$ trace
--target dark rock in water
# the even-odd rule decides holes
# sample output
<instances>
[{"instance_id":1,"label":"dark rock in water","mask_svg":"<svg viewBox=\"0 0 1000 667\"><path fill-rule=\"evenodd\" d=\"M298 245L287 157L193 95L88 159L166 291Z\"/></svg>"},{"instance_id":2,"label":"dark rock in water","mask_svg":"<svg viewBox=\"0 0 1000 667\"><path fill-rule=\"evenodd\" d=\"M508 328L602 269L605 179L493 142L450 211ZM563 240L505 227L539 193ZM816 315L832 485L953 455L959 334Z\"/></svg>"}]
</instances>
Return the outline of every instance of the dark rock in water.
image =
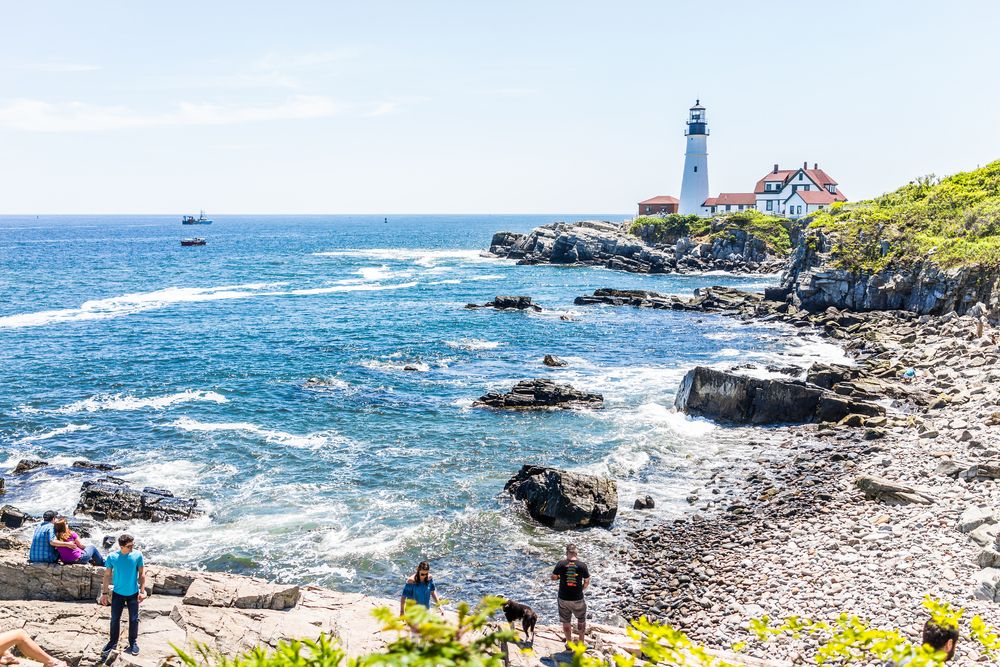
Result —
<instances>
[{"instance_id":1,"label":"dark rock in water","mask_svg":"<svg viewBox=\"0 0 1000 667\"><path fill-rule=\"evenodd\" d=\"M116 541L115 535L105 535L102 541L102 547L105 551L112 549Z\"/></svg>"},{"instance_id":2,"label":"dark rock in water","mask_svg":"<svg viewBox=\"0 0 1000 667\"><path fill-rule=\"evenodd\" d=\"M201 511L196 508L197 500L178 498L168 491L147 486L141 491L128 486L123 479L112 477L105 477L94 481L84 482L81 488L81 497L75 511L81 514L87 514L99 520L129 520L138 519L156 522L182 520L200 515Z\"/></svg>"},{"instance_id":3,"label":"dark rock in water","mask_svg":"<svg viewBox=\"0 0 1000 667\"><path fill-rule=\"evenodd\" d=\"M21 459L12 472L12 474L17 475L26 473L49 465L49 463L45 461L36 459Z\"/></svg>"},{"instance_id":4,"label":"dark rock in water","mask_svg":"<svg viewBox=\"0 0 1000 667\"><path fill-rule=\"evenodd\" d=\"M850 380L854 379L858 377L859 371L848 366L836 364L814 363L807 372L806 381L825 389L832 389L834 385Z\"/></svg>"},{"instance_id":5,"label":"dark rock in water","mask_svg":"<svg viewBox=\"0 0 1000 667\"><path fill-rule=\"evenodd\" d=\"M521 470L506 483L504 491L510 493L515 499L524 501L530 515L538 522L558 530L594 526L609 527L615 519L618 508L617 482L606 478L569 472L548 467L524 465Z\"/></svg>"},{"instance_id":6,"label":"dark rock in water","mask_svg":"<svg viewBox=\"0 0 1000 667\"><path fill-rule=\"evenodd\" d=\"M4 478L0 477L0 495L4 494L5 492L5 483Z\"/></svg>"},{"instance_id":7,"label":"dark rock in water","mask_svg":"<svg viewBox=\"0 0 1000 667\"><path fill-rule=\"evenodd\" d=\"M418 371L420 370L417 366L411 365L405 365L403 368L404 371Z\"/></svg>"},{"instance_id":8,"label":"dark rock in water","mask_svg":"<svg viewBox=\"0 0 1000 667\"><path fill-rule=\"evenodd\" d=\"M515 253L512 252L512 248L521 240L526 236L524 234L509 232L497 232L492 237L489 251L491 254L509 257L512 259L518 259Z\"/></svg>"},{"instance_id":9,"label":"dark rock in water","mask_svg":"<svg viewBox=\"0 0 1000 667\"><path fill-rule=\"evenodd\" d=\"M681 411L729 422L759 424L782 423L796 423L816 421L837 421L852 413L875 416L884 413L884 409L877 405L849 400L817 387L798 381L754 378L703 367L696 367L687 373L682 381L675 400L675 406Z\"/></svg>"},{"instance_id":10,"label":"dark rock in water","mask_svg":"<svg viewBox=\"0 0 1000 667\"><path fill-rule=\"evenodd\" d=\"M532 310L536 312L541 312L542 308L536 304L532 304L532 297L528 296L496 296L493 301L480 305L469 303L464 307L468 309L487 308L494 308L500 310Z\"/></svg>"},{"instance_id":11,"label":"dark rock in water","mask_svg":"<svg viewBox=\"0 0 1000 667\"><path fill-rule=\"evenodd\" d=\"M556 356L550 354L546 354L543 359L543 364L550 367L563 367L568 366L568 362Z\"/></svg>"},{"instance_id":12,"label":"dark rock in water","mask_svg":"<svg viewBox=\"0 0 1000 667\"><path fill-rule=\"evenodd\" d=\"M11 505L5 505L0 508L0 524L8 528L15 529L22 527L26 523L35 520L30 515Z\"/></svg>"},{"instance_id":13,"label":"dark rock in water","mask_svg":"<svg viewBox=\"0 0 1000 667\"><path fill-rule=\"evenodd\" d=\"M116 470L120 468L120 466L105 463L86 461L88 460L77 460L72 463L72 468L77 468L93 470L105 472Z\"/></svg>"},{"instance_id":14,"label":"dark rock in water","mask_svg":"<svg viewBox=\"0 0 1000 667\"><path fill-rule=\"evenodd\" d=\"M508 393L490 392L482 396L472 404L476 407L486 407L499 409L524 410L555 408L603 408L603 396L580 391L567 384L560 384L543 378L518 382Z\"/></svg>"},{"instance_id":15,"label":"dark rock in water","mask_svg":"<svg viewBox=\"0 0 1000 667\"><path fill-rule=\"evenodd\" d=\"M72 517L68 519L68 524L71 530L77 533L80 537L87 538L91 537L93 530L96 525L95 522L89 519Z\"/></svg>"},{"instance_id":16,"label":"dark rock in water","mask_svg":"<svg viewBox=\"0 0 1000 667\"><path fill-rule=\"evenodd\" d=\"M633 505L633 509L639 510L643 510L652 509L655 507L655 500L649 495L643 496L645 497L636 498Z\"/></svg>"}]
</instances>

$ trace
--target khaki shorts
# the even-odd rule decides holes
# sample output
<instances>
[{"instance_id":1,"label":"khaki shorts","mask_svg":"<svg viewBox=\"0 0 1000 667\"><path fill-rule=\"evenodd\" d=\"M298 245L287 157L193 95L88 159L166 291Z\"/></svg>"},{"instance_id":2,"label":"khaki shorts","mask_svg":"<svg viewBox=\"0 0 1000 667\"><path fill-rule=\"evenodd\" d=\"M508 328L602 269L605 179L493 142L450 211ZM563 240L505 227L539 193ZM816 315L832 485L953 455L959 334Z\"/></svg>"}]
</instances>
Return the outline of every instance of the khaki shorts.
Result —
<instances>
[{"instance_id":1,"label":"khaki shorts","mask_svg":"<svg viewBox=\"0 0 1000 667\"><path fill-rule=\"evenodd\" d=\"M558 612L561 623L566 624L570 623L573 616L579 621L586 621L587 607L585 600L569 601L558 598Z\"/></svg>"}]
</instances>

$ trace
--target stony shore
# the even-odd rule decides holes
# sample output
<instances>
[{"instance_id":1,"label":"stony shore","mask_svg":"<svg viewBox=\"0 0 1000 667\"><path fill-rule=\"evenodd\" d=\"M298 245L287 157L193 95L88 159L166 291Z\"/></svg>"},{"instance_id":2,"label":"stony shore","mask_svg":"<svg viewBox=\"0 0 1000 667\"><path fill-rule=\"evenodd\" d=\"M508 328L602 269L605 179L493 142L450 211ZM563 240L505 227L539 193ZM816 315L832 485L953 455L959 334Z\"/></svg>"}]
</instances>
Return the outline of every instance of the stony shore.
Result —
<instances>
[{"instance_id":1,"label":"stony shore","mask_svg":"<svg viewBox=\"0 0 1000 667\"><path fill-rule=\"evenodd\" d=\"M752 319L783 320L809 333L821 332L842 343L856 361L860 376L843 393L878 400L887 407L886 417L830 423L745 429L757 455L755 460L721 462L706 487L693 490L688 499L694 509L690 517L630 532L627 554L637 576L634 585L620 587L621 613L626 619L643 614L675 625L710 647L724 648L748 638L747 620L766 614L774 619L797 615L832 621L840 612L855 614L879 627L898 627L915 640L928 613L920 606L925 594L959 605L996 627L1000 622L997 590L1000 560L996 545L1000 504L1000 371L997 342L1000 332L986 324L979 338L975 334L981 322L969 316L918 317L910 313L843 313L833 309L815 315L753 296L702 294L692 302L649 294L627 298L605 294L605 298L585 297L585 302L712 311ZM932 499L931 504L895 504L865 497L856 482L865 475L909 486ZM804 639L784 639L762 647L751 642L748 654L793 660L808 658L813 645ZM959 665L987 660L967 641L956 656ZM902 376L906 368L915 368L916 377L908 381Z\"/></svg>"}]
</instances>

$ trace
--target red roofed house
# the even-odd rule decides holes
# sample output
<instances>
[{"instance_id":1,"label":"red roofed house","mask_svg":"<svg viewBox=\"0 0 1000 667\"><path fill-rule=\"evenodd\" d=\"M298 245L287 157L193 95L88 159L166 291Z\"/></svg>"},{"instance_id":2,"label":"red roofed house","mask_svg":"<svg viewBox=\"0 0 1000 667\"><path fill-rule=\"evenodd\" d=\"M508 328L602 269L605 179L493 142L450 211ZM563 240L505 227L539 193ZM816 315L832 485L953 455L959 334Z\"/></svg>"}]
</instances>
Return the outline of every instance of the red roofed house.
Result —
<instances>
[{"instance_id":1,"label":"red roofed house","mask_svg":"<svg viewBox=\"0 0 1000 667\"><path fill-rule=\"evenodd\" d=\"M679 200L675 197L671 196L657 196L638 203L638 215L649 215L662 213L669 214L678 212Z\"/></svg>"},{"instance_id":2,"label":"red roofed house","mask_svg":"<svg viewBox=\"0 0 1000 667\"><path fill-rule=\"evenodd\" d=\"M756 197L754 193L722 193L717 197L711 197L705 200L702 206L703 211L702 215L706 215L745 210L755 208L756 204Z\"/></svg>"},{"instance_id":3,"label":"red roofed house","mask_svg":"<svg viewBox=\"0 0 1000 667\"><path fill-rule=\"evenodd\" d=\"M827 208L833 203L846 201L846 197L840 192L835 181L815 164L811 170L805 162L802 168L790 170L781 170L776 163L773 170L758 181L754 191L757 209L765 213L795 218Z\"/></svg>"}]
</instances>

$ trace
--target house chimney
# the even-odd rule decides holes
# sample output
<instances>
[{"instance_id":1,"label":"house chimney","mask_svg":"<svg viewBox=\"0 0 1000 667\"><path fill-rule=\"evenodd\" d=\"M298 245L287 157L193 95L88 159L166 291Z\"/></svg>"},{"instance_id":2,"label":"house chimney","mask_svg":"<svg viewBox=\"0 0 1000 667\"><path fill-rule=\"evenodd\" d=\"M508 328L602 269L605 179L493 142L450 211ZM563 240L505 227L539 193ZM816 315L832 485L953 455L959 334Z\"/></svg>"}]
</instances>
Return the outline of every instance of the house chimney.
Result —
<instances>
[{"instance_id":1,"label":"house chimney","mask_svg":"<svg viewBox=\"0 0 1000 667\"><path fill-rule=\"evenodd\" d=\"M805 162L803 164L803 169L807 169L808 168L808 164L809 163Z\"/></svg>"},{"instance_id":2,"label":"house chimney","mask_svg":"<svg viewBox=\"0 0 1000 667\"><path fill-rule=\"evenodd\" d=\"M818 163L814 163L814 167L813 168L814 170L818 170Z\"/></svg>"},{"instance_id":3,"label":"house chimney","mask_svg":"<svg viewBox=\"0 0 1000 667\"><path fill-rule=\"evenodd\" d=\"M778 171L779 166L778 163L775 163L774 166L772 174L773 173L777 173Z\"/></svg>"}]
</instances>

